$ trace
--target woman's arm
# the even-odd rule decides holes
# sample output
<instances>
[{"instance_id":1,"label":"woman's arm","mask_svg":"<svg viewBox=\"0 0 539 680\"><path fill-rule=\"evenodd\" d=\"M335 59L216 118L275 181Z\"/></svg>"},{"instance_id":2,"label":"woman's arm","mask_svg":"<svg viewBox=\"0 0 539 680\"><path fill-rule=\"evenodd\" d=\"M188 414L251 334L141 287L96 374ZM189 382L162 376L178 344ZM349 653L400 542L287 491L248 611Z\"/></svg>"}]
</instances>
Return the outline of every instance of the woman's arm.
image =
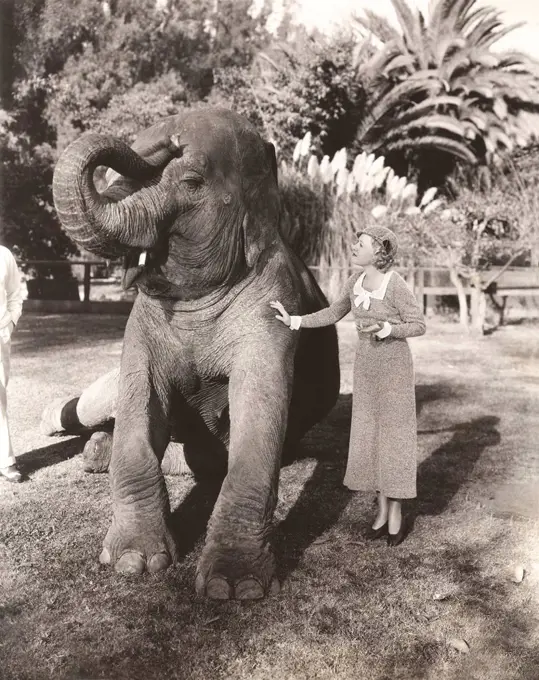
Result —
<instances>
[{"instance_id":1,"label":"woman's arm","mask_svg":"<svg viewBox=\"0 0 539 680\"><path fill-rule=\"evenodd\" d=\"M357 274L353 274L348 280L345 285L343 293L337 300L328 307L313 313L301 316L291 316L290 329L295 330L302 328L316 328L335 324L351 311L351 290L354 283L357 278Z\"/></svg>"},{"instance_id":2,"label":"woman's arm","mask_svg":"<svg viewBox=\"0 0 539 680\"><path fill-rule=\"evenodd\" d=\"M402 338L420 336L426 332L426 327L422 310L420 305L412 292L404 280L396 274L392 274L395 278L395 286L393 290L393 298L392 302L397 309L401 322L393 323L390 324L390 332L386 335L380 337L389 337Z\"/></svg>"}]
</instances>

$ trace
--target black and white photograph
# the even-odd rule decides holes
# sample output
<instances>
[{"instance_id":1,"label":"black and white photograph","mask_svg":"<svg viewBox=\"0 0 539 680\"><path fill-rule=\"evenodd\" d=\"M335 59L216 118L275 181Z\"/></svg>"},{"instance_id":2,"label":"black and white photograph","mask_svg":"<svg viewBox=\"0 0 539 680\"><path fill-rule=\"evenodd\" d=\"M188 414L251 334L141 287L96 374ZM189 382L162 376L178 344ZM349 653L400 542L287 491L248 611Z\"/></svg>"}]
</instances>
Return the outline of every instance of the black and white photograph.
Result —
<instances>
[{"instance_id":1,"label":"black and white photograph","mask_svg":"<svg viewBox=\"0 0 539 680\"><path fill-rule=\"evenodd\" d=\"M539 680L539 3L529 0L0 0L0 680Z\"/></svg>"}]
</instances>

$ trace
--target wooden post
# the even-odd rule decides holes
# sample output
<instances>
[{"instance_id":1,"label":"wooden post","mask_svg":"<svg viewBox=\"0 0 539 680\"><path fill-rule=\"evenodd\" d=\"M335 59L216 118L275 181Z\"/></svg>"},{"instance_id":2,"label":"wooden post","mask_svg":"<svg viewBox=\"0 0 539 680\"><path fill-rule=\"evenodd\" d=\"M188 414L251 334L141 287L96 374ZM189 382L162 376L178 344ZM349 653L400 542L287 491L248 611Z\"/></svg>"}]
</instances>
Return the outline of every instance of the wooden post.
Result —
<instances>
[{"instance_id":1,"label":"wooden post","mask_svg":"<svg viewBox=\"0 0 539 680\"><path fill-rule=\"evenodd\" d=\"M84 264L84 289L83 302L89 303L90 299L91 275L91 264L86 262Z\"/></svg>"},{"instance_id":2,"label":"wooden post","mask_svg":"<svg viewBox=\"0 0 539 680\"><path fill-rule=\"evenodd\" d=\"M415 269L411 260L409 260L407 266L406 280L408 285L414 293L416 293L415 278Z\"/></svg>"},{"instance_id":3,"label":"wooden post","mask_svg":"<svg viewBox=\"0 0 539 680\"><path fill-rule=\"evenodd\" d=\"M424 297L424 312L425 316L429 317L433 315L435 311L436 307L437 296L433 294L426 294ZM429 267L428 272L428 288L435 288L439 283L432 268ZM423 269L423 286L425 290L425 269Z\"/></svg>"},{"instance_id":4,"label":"wooden post","mask_svg":"<svg viewBox=\"0 0 539 680\"><path fill-rule=\"evenodd\" d=\"M416 287L416 297L424 312L425 310L425 298L424 291L425 273L423 267L419 267L417 270Z\"/></svg>"},{"instance_id":5,"label":"wooden post","mask_svg":"<svg viewBox=\"0 0 539 680\"><path fill-rule=\"evenodd\" d=\"M459 317L461 326L467 331L469 330L468 313L468 308L466 295L464 286L456 270L450 268L450 279L455 288L456 288L459 302Z\"/></svg>"}]
</instances>

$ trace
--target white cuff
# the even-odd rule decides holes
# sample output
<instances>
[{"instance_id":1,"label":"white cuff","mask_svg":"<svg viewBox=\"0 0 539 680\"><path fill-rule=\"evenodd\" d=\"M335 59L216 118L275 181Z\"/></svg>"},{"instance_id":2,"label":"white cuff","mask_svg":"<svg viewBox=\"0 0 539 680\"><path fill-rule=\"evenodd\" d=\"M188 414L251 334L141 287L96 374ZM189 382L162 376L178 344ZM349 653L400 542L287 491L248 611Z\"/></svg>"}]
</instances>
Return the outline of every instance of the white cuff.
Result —
<instances>
[{"instance_id":1,"label":"white cuff","mask_svg":"<svg viewBox=\"0 0 539 680\"><path fill-rule=\"evenodd\" d=\"M383 328L379 331L374 334L379 338L382 339L390 335L392 326L386 321L383 324Z\"/></svg>"},{"instance_id":2,"label":"white cuff","mask_svg":"<svg viewBox=\"0 0 539 680\"><path fill-rule=\"evenodd\" d=\"M290 316L290 329L293 330L297 330L299 329L301 325L302 317L300 316Z\"/></svg>"}]
</instances>

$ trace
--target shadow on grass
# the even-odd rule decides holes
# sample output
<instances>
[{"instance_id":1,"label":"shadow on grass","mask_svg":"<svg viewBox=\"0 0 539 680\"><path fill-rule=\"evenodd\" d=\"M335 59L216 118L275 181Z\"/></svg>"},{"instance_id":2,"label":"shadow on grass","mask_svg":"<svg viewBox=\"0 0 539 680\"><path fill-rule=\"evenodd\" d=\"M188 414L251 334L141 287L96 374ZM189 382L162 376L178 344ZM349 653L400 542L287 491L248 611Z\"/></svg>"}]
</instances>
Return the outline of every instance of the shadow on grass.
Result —
<instances>
[{"instance_id":1,"label":"shadow on grass","mask_svg":"<svg viewBox=\"0 0 539 680\"><path fill-rule=\"evenodd\" d=\"M447 400L454 398L456 395L455 389L452 385L445 383L436 383L432 384L424 384L416 385L415 391L416 399L416 413L418 417L421 413L424 406L430 402L437 401L442 399Z\"/></svg>"},{"instance_id":2,"label":"shadow on grass","mask_svg":"<svg viewBox=\"0 0 539 680\"><path fill-rule=\"evenodd\" d=\"M68 460L81 453L87 440L88 440L91 434L85 434L82 436L78 436L57 440L51 445L30 451L17 456L17 463L20 468L22 474L26 477L39 470L62 462Z\"/></svg>"},{"instance_id":3,"label":"shadow on grass","mask_svg":"<svg viewBox=\"0 0 539 680\"><path fill-rule=\"evenodd\" d=\"M97 677L130 679L155 677L186 678L223 677L227 667L230 677L243 677L261 661L277 662L276 678L283 667L266 640L287 634L282 622L284 608L270 602L236 609L236 603L194 605L191 596L170 597L175 592L167 578L117 582L87 571L83 575L99 582L95 596L77 581L55 580L54 587L66 594L61 608L46 615L45 600L49 583L45 582L43 598L17 608L16 599L0 615L21 617L10 628L10 638L4 649L23 650L14 661L6 659L2 672L6 679L46 677L42 670L47 664L55 670L46 676L69 680ZM402 560L407 567L402 573L413 580L416 570L424 569L425 578L438 578L438 573L459 576L458 597L423 608L432 619L417 619L417 629L427 631L411 640L407 626L396 634L377 621L390 607L402 610L401 617L414 617L404 580L402 594L388 603L381 595L371 614L376 637L373 649L362 645L361 650L376 656L372 676L382 680L397 678L427 678L432 667L458 666L457 654L446 649L445 641L428 631L428 624L445 608L460 607L484 620L484 626L470 642L473 657L474 645L504 651L521 680L536 680L537 650L532 648L534 618L511 596L515 586L482 572L481 565L497 548L497 536L490 542L442 546L422 544L418 555L379 552L380 573L392 580L395 561ZM315 468L296 503L275 533L281 573L287 574L295 568L309 544L338 521L351 495L338 490L346 463L352 396L342 394L333 412L307 436L303 454L316 460ZM498 418L487 416L446 429L453 434L451 441L437 449L420 467L420 489L429 485L443 498L420 498L424 510L441 512L470 474L485 447L499 442ZM200 485L193 487L172 517L175 533L181 535L180 558L188 556L204 532L219 489ZM356 598L337 604L334 628L322 609L324 631L310 634L306 618L316 607L317 591L312 591L313 608L302 609L291 596L289 605L291 641L299 629L306 633L299 649L308 655L308 645L330 644L334 635L337 650L343 643L347 616L352 619L359 606ZM71 438L19 456L26 470L35 470L74 457L81 449L80 438ZM429 401L450 396L443 385L417 391L419 410ZM335 592L334 584L322 578L322 592ZM360 565L352 567L360 584L366 579ZM243 667L231 672L233 658L242 658ZM307 673L321 671L307 656ZM354 677L352 667L347 665L342 677ZM248 647L244 641L254 639L260 646ZM294 653L294 648L284 647L282 654ZM89 612L84 619L81 598ZM484 668L473 677L483 677Z\"/></svg>"},{"instance_id":4,"label":"shadow on grass","mask_svg":"<svg viewBox=\"0 0 539 680\"><path fill-rule=\"evenodd\" d=\"M501 439L498 429L499 418L494 416L484 416L464 423L457 424L449 428L431 432L454 432L451 440L439 447L424 461L420 464L418 471L418 500L413 514L434 515L442 514L461 487L470 477L476 464L485 448L497 445Z\"/></svg>"},{"instance_id":5,"label":"shadow on grass","mask_svg":"<svg viewBox=\"0 0 539 680\"><path fill-rule=\"evenodd\" d=\"M274 537L274 542L278 568L278 577L282 581L296 569L304 553L314 541L336 524L354 494L342 486L348 446L352 400L351 395L341 395L336 406L331 413L313 432L313 436L320 436L324 443L322 447L318 444L314 451L309 452L317 461L314 471L303 487L297 501L277 528Z\"/></svg>"},{"instance_id":6,"label":"shadow on grass","mask_svg":"<svg viewBox=\"0 0 539 680\"><path fill-rule=\"evenodd\" d=\"M178 549L178 560L182 560L193 551L197 543L204 535L221 487L221 482L203 483L199 482L193 486L177 509L171 513L170 526L175 537Z\"/></svg>"}]
</instances>

